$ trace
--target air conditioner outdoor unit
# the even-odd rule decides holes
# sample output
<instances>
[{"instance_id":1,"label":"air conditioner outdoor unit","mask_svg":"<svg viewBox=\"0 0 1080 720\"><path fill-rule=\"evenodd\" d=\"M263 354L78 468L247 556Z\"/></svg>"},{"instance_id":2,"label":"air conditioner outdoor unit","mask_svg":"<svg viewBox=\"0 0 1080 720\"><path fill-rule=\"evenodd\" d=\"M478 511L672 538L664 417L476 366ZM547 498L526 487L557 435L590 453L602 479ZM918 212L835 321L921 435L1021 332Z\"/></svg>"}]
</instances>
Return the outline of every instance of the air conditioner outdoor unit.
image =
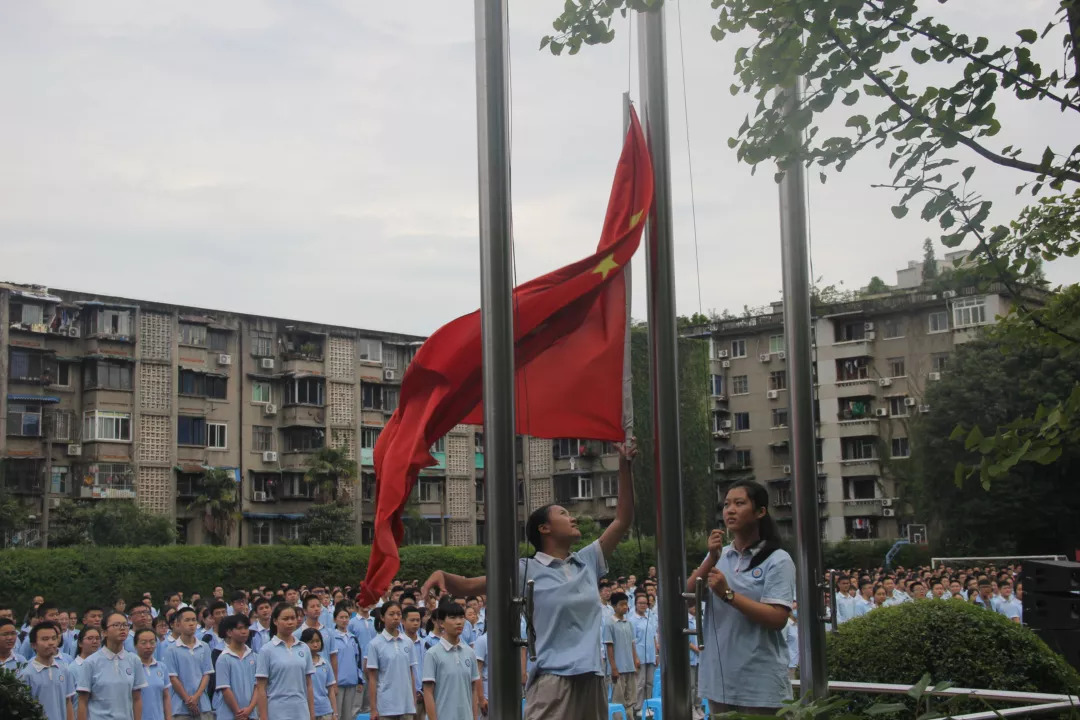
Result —
<instances>
[{"instance_id":1,"label":"air conditioner outdoor unit","mask_svg":"<svg viewBox=\"0 0 1080 720\"><path fill-rule=\"evenodd\" d=\"M864 339L868 341L872 341L876 339L876 331L866 331L864 337Z\"/></svg>"},{"instance_id":2,"label":"air conditioner outdoor unit","mask_svg":"<svg viewBox=\"0 0 1080 720\"><path fill-rule=\"evenodd\" d=\"M942 294L943 298L950 299L956 297L957 293L953 290L945 290Z\"/></svg>"},{"instance_id":3,"label":"air conditioner outdoor unit","mask_svg":"<svg viewBox=\"0 0 1080 720\"><path fill-rule=\"evenodd\" d=\"M790 465L784 465L783 467L783 471L785 475L790 475L792 471L792 466Z\"/></svg>"},{"instance_id":4,"label":"air conditioner outdoor unit","mask_svg":"<svg viewBox=\"0 0 1080 720\"><path fill-rule=\"evenodd\" d=\"M68 456L81 456L82 448L81 444L69 444L66 451Z\"/></svg>"},{"instance_id":5,"label":"air conditioner outdoor unit","mask_svg":"<svg viewBox=\"0 0 1080 720\"><path fill-rule=\"evenodd\" d=\"M396 379L396 374L395 370L391 369L385 369L383 375L384 379L391 381Z\"/></svg>"},{"instance_id":6,"label":"air conditioner outdoor unit","mask_svg":"<svg viewBox=\"0 0 1080 720\"><path fill-rule=\"evenodd\" d=\"M81 336L81 330L79 326L74 325L67 328L67 335L73 338L77 338Z\"/></svg>"},{"instance_id":7,"label":"air conditioner outdoor unit","mask_svg":"<svg viewBox=\"0 0 1080 720\"><path fill-rule=\"evenodd\" d=\"M730 430L732 426L732 422L729 420L723 420L720 424L721 429Z\"/></svg>"},{"instance_id":8,"label":"air conditioner outdoor unit","mask_svg":"<svg viewBox=\"0 0 1080 720\"><path fill-rule=\"evenodd\" d=\"M873 322L872 321L868 321L864 323L864 331L869 332L874 330L875 326Z\"/></svg>"},{"instance_id":9,"label":"air conditioner outdoor unit","mask_svg":"<svg viewBox=\"0 0 1080 720\"><path fill-rule=\"evenodd\" d=\"M605 506L609 508L613 508L617 506L618 501L618 497L609 497L605 499Z\"/></svg>"},{"instance_id":10,"label":"air conditioner outdoor unit","mask_svg":"<svg viewBox=\"0 0 1080 720\"><path fill-rule=\"evenodd\" d=\"M275 451L264 451L262 456L263 462L278 462L278 453Z\"/></svg>"},{"instance_id":11,"label":"air conditioner outdoor unit","mask_svg":"<svg viewBox=\"0 0 1080 720\"><path fill-rule=\"evenodd\" d=\"M232 364L232 359L231 355L227 354L219 354L218 359L218 364L222 366L228 366Z\"/></svg>"},{"instance_id":12,"label":"air conditioner outdoor unit","mask_svg":"<svg viewBox=\"0 0 1080 720\"><path fill-rule=\"evenodd\" d=\"M919 406L920 413L929 413L930 411L930 406L926 404Z\"/></svg>"},{"instance_id":13,"label":"air conditioner outdoor unit","mask_svg":"<svg viewBox=\"0 0 1080 720\"><path fill-rule=\"evenodd\" d=\"M721 350L717 352L717 357L722 359L730 357L729 356L729 351L725 350Z\"/></svg>"},{"instance_id":14,"label":"air conditioner outdoor unit","mask_svg":"<svg viewBox=\"0 0 1080 720\"><path fill-rule=\"evenodd\" d=\"M908 397L903 400L906 407L913 407L917 406L917 399L910 397Z\"/></svg>"},{"instance_id":15,"label":"air conditioner outdoor unit","mask_svg":"<svg viewBox=\"0 0 1080 720\"><path fill-rule=\"evenodd\" d=\"M727 369L731 367L731 365L730 361L726 360L724 360L721 364L723 368Z\"/></svg>"},{"instance_id":16,"label":"air conditioner outdoor unit","mask_svg":"<svg viewBox=\"0 0 1080 720\"><path fill-rule=\"evenodd\" d=\"M891 378L886 378L882 377L884 378L880 378L878 382L881 387L887 387L891 386L892 382Z\"/></svg>"},{"instance_id":17,"label":"air conditioner outdoor unit","mask_svg":"<svg viewBox=\"0 0 1080 720\"><path fill-rule=\"evenodd\" d=\"M264 412L266 416L272 416L277 414L277 406L271 403L267 403L264 407Z\"/></svg>"},{"instance_id":18,"label":"air conditioner outdoor unit","mask_svg":"<svg viewBox=\"0 0 1080 720\"><path fill-rule=\"evenodd\" d=\"M769 362L772 356L768 353L763 353L758 356L760 357L759 358L760 362L765 363Z\"/></svg>"},{"instance_id":19,"label":"air conditioner outdoor unit","mask_svg":"<svg viewBox=\"0 0 1080 720\"><path fill-rule=\"evenodd\" d=\"M932 372L928 374L928 379L931 381L940 381L941 377L941 372Z\"/></svg>"},{"instance_id":20,"label":"air conditioner outdoor unit","mask_svg":"<svg viewBox=\"0 0 1080 720\"><path fill-rule=\"evenodd\" d=\"M254 502L267 502L269 498L267 492L263 491L253 491L253 495L252 498Z\"/></svg>"},{"instance_id":21,"label":"air conditioner outdoor unit","mask_svg":"<svg viewBox=\"0 0 1080 720\"><path fill-rule=\"evenodd\" d=\"M275 366L275 362L274 358L262 358L260 361L260 368L264 370L273 370Z\"/></svg>"},{"instance_id":22,"label":"air conditioner outdoor unit","mask_svg":"<svg viewBox=\"0 0 1080 720\"><path fill-rule=\"evenodd\" d=\"M50 508L55 508L59 507L63 498L55 497L49 499Z\"/></svg>"},{"instance_id":23,"label":"air conditioner outdoor unit","mask_svg":"<svg viewBox=\"0 0 1080 720\"><path fill-rule=\"evenodd\" d=\"M884 408L879 408L875 410L875 415L880 418L888 417L888 410Z\"/></svg>"},{"instance_id":24,"label":"air conditioner outdoor unit","mask_svg":"<svg viewBox=\"0 0 1080 720\"><path fill-rule=\"evenodd\" d=\"M884 517L894 517L896 513L894 509L888 508L883 509L882 513Z\"/></svg>"},{"instance_id":25,"label":"air conditioner outdoor unit","mask_svg":"<svg viewBox=\"0 0 1080 720\"><path fill-rule=\"evenodd\" d=\"M726 466L727 465L723 462L717 462L714 464L714 468L719 471L721 471L725 470Z\"/></svg>"},{"instance_id":26,"label":"air conditioner outdoor unit","mask_svg":"<svg viewBox=\"0 0 1080 720\"><path fill-rule=\"evenodd\" d=\"M776 390L768 390L767 393L767 397L770 399L777 399L778 397L778 391Z\"/></svg>"},{"instance_id":27,"label":"air conditioner outdoor unit","mask_svg":"<svg viewBox=\"0 0 1080 720\"><path fill-rule=\"evenodd\" d=\"M893 504L893 499L889 498L883 498L882 501L882 506L885 507L891 507Z\"/></svg>"},{"instance_id":28,"label":"air conditioner outdoor unit","mask_svg":"<svg viewBox=\"0 0 1080 720\"><path fill-rule=\"evenodd\" d=\"M777 358L781 360L786 360L786 353L785 351L781 351L777 353L776 354Z\"/></svg>"}]
</instances>

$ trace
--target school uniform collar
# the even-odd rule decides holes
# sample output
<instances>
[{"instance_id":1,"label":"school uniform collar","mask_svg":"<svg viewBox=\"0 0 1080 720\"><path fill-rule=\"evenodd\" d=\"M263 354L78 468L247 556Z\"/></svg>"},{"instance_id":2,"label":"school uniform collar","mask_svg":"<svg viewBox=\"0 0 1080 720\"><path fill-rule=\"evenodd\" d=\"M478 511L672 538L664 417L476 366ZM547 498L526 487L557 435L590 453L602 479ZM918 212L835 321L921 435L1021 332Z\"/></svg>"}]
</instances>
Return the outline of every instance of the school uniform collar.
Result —
<instances>
[{"instance_id":1,"label":"school uniform collar","mask_svg":"<svg viewBox=\"0 0 1080 720\"><path fill-rule=\"evenodd\" d=\"M51 659L51 663L47 665L41 663L35 655L30 664L37 672L41 672L42 670L62 667L57 662L55 656Z\"/></svg>"},{"instance_id":2,"label":"school uniform collar","mask_svg":"<svg viewBox=\"0 0 1080 720\"><path fill-rule=\"evenodd\" d=\"M125 659L128 655L127 651L122 647L118 653L114 653L103 644L99 651L110 661L117 658L121 659Z\"/></svg>"},{"instance_id":3,"label":"school uniform collar","mask_svg":"<svg viewBox=\"0 0 1080 720\"><path fill-rule=\"evenodd\" d=\"M749 555L752 557L760 551L764 545L764 540L759 540L759 541L750 546L745 550L741 552L737 549L734 543L730 543L725 550L725 553L730 554L734 554L742 556Z\"/></svg>"},{"instance_id":4,"label":"school uniform collar","mask_svg":"<svg viewBox=\"0 0 1080 720\"><path fill-rule=\"evenodd\" d=\"M618 616L612 615L612 620L616 622L629 622L629 618L625 615L621 618L616 617Z\"/></svg>"},{"instance_id":5,"label":"school uniform collar","mask_svg":"<svg viewBox=\"0 0 1080 720\"><path fill-rule=\"evenodd\" d=\"M227 644L223 650L222 649L222 654L227 654L242 660L253 652L250 647L244 646L244 651L243 655L237 655Z\"/></svg>"},{"instance_id":6,"label":"school uniform collar","mask_svg":"<svg viewBox=\"0 0 1080 720\"><path fill-rule=\"evenodd\" d=\"M280 636L275 635L270 641L270 645L285 645L285 642ZM285 646L290 648L301 642L298 639L292 646Z\"/></svg>"},{"instance_id":7,"label":"school uniform collar","mask_svg":"<svg viewBox=\"0 0 1080 720\"><path fill-rule=\"evenodd\" d=\"M546 567L550 567L553 563L558 562L560 563L573 562L580 565L585 565L578 557L576 552L571 552L565 560L554 557L546 553L540 552L536 552L533 558Z\"/></svg>"},{"instance_id":8,"label":"school uniform collar","mask_svg":"<svg viewBox=\"0 0 1080 720\"><path fill-rule=\"evenodd\" d=\"M183 642L182 637L177 637L173 642L173 644L184 649L188 650L193 651L201 645L206 645L206 643L198 638L198 636L194 636L195 643L193 646L189 646Z\"/></svg>"},{"instance_id":9,"label":"school uniform collar","mask_svg":"<svg viewBox=\"0 0 1080 720\"><path fill-rule=\"evenodd\" d=\"M393 642L403 637L403 635L401 632L395 637L388 632L385 628L380 634L381 637L388 642Z\"/></svg>"},{"instance_id":10,"label":"school uniform collar","mask_svg":"<svg viewBox=\"0 0 1080 720\"><path fill-rule=\"evenodd\" d=\"M457 650L458 651L462 650L465 644L460 638L456 645L452 644L445 638L440 638L439 644L447 651L450 652Z\"/></svg>"}]
</instances>

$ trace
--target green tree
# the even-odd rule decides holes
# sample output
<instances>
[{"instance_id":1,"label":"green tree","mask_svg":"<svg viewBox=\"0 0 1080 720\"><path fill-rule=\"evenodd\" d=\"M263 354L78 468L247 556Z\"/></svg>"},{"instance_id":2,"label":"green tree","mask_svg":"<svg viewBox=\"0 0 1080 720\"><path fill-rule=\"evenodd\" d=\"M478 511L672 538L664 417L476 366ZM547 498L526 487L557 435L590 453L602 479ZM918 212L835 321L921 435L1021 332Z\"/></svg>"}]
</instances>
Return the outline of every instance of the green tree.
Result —
<instances>
[{"instance_id":1,"label":"green tree","mask_svg":"<svg viewBox=\"0 0 1080 720\"><path fill-rule=\"evenodd\" d=\"M940 381L931 384L924 398L932 410L912 425L912 470L905 476L904 495L915 505L917 517L929 519L932 539L951 554L1037 554L1062 551L1080 546L1080 486L1074 480L1080 465L1080 446L1073 440L1033 458L1039 462L993 464L984 459L982 473L968 474L968 466L976 462L981 445L992 443L995 430L1014 424L1014 417L1045 417L1045 408L1059 404L1080 381L1080 352L1060 350L1015 317L988 331L983 338L960 346ZM1078 290L1053 299L1046 309L1059 312L1065 304L1075 308ZM1072 323L1080 326L1080 315L1073 315Z\"/></svg>"},{"instance_id":2,"label":"green tree","mask_svg":"<svg viewBox=\"0 0 1080 720\"><path fill-rule=\"evenodd\" d=\"M203 474L199 488L199 493L188 507L201 513L204 528L214 544L226 544L239 519L241 500L235 476L231 471L221 468L208 468Z\"/></svg>"},{"instance_id":3,"label":"green tree","mask_svg":"<svg viewBox=\"0 0 1080 720\"><path fill-rule=\"evenodd\" d=\"M930 238L926 238L923 245L924 257L923 256L922 278L925 283L934 280L938 275L938 267L933 242Z\"/></svg>"},{"instance_id":4,"label":"green tree","mask_svg":"<svg viewBox=\"0 0 1080 720\"><path fill-rule=\"evenodd\" d=\"M680 338L678 349L679 379L680 448L682 465L684 519L687 533L700 532L715 520L714 481L711 473L712 441L710 433L707 342ZM631 328L631 358L634 416L634 433L638 439L639 455L634 465L635 487L635 529L639 534L654 535L656 526L655 481L655 450L650 382L647 325L640 323Z\"/></svg>"},{"instance_id":5,"label":"green tree","mask_svg":"<svg viewBox=\"0 0 1080 720\"><path fill-rule=\"evenodd\" d=\"M335 501L345 504L351 500L352 495L351 491L358 475L358 466L355 460L349 459L346 447L323 447L309 459L307 472L304 477L306 482L315 486L320 502L325 503Z\"/></svg>"},{"instance_id":6,"label":"green tree","mask_svg":"<svg viewBox=\"0 0 1080 720\"><path fill-rule=\"evenodd\" d=\"M89 502L68 500L61 503L53 512L50 525L50 545L56 547L87 545L105 547L169 545L175 543L175 529L170 518L141 508L132 501L118 500L96 501Z\"/></svg>"},{"instance_id":7,"label":"green tree","mask_svg":"<svg viewBox=\"0 0 1080 720\"><path fill-rule=\"evenodd\" d=\"M994 47L989 38L950 27L931 15L939 0L808 0L780 3L757 0L712 0L718 15L710 33L716 41L735 38L733 94L747 94L758 102L728 143L739 159L754 168L765 162L783 169L800 164L819 167L822 183L828 170L840 171L859 154L878 153L892 175L876 186L896 193L892 214L901 219L919 203L922 220L939 223L941 243L951 248L973 240L973 256L985 276L999 279L1019 301L1012 310L1026 325L1057 333L1062 339L1078 345L1080 337L1048 322L1034 305L1023 300L1021 284L1039 282L1039 261L1080 254L1080 147L1043 146L1041 136L1022 132L1043 117L1080 114L1080 2L1064 0L1034 28L1016 27L1015 38ZM1080 425L1080 387L1046 412L1045 417L1030 417L978 446L991 465L1035 461L1058 448L1069 429ZM664 0L568 0L541 45L556 55L613 40L615 13L655 10ZM1014 218L992 218L993 202L977 192L975 174L989 165L1012 173L1019 192L1028 192L1034 200ZM1002 128L1001 101L1023 104L1022 126L1010 135L1035 138L1026 147L995 140ZM801 76L807 84L802 104L790 117L785 112L785 93ZM1044 66L1033 58L1060 46L1060 61Z\"/></svg>"},{"instance_id":8,"label":"green tree","mask_svg":"<svg viewBox=\"0 0 1080 720\"><path fill-rule=\"evenodd\" d=\"M878 276L873 276L868 283L866 290L866 294L873 295L889 292L889 286Z\"/></svg>"},{"instance_id":9,"label":"green tree","mask_svg":"<svg viewBox=\"0 0 1080 720\"><path fill-rule=\"evenodd\" d=\"M338 502L330 502L323 504L316 504L309 508L299 526L300 542L307 545L349 545L354 543L355 518L351 506Z\"/></svg>"}]
</instances>

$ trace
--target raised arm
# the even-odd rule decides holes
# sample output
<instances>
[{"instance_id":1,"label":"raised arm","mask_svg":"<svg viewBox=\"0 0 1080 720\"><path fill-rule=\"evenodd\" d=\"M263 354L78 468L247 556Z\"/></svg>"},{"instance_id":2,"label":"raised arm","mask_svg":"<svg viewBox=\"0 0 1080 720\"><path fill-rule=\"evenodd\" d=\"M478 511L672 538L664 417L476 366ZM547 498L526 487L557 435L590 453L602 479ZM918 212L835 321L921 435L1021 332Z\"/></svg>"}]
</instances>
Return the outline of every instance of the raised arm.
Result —
<instances>
[{"instance_id":1,"label":"raised arm","mask_svg":"<svg viewBox=\"0 0 1080 720\"><path fill-rule=\"evenodd\" d=\"M620 454L619 482L616 515L599 539L600 545L605 557L610 558L618 545L622 541L632 525L634 516L634 493L632 467L633 460L637 453L636 438L632 437L625 443L617 443L616 447Z\"/></svg>"},{"instance_id":2,"label":"raised arm","mask_svg":"<svg viewBox=\"0 0 1080 720\"><path fill-rule=\"evenodd\" d=\"M432 589L437 586L458 597L465 596L486 595L486 576L468 578L438 570L433 573L421 587L421 597L427 598Z\"/></svg>"},{"instance_id":3,"label":"raised arm","mask_svg":"<svg viewBox=\"0 0 1080 720\"><path fill-rule=\"evenodd\" d=\"M707 583L709 579L709 574L719 559L723 547L724 537L723 531L719 529L713 529L710 533L708 541L708 548L709 552L706 558L697 569L694 570L688 578L686 588L686 592L691 593L695 592L696 581L698 577L703 577Z\"/></svg>"}]
</instances>

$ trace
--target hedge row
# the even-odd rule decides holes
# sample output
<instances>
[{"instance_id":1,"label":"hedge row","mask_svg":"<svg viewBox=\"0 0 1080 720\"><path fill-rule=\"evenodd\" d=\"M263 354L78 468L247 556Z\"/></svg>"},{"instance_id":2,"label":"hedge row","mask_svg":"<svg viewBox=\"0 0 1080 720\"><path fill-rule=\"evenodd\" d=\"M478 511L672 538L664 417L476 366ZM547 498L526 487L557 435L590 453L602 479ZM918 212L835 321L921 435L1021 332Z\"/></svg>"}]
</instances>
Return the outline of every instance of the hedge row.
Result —
<instances>
[{"instance_id":1,"label":"hedge row","mask_svg":"<svg viewBox=\"0 0 1080 720\"><path fill-rule=\"evenodd\" d=\"M358 546L290 546L229 548L208 546L173 546L129 548L65 548L49 550L11 550L0 552L0 602L23 610L33 595L42 595L65 606L81 607L86 604L107 602L119 596L131 600L150 590L158 602L164 592L170 590L197 591L205 595L217 584L229 589L278 585L282 583L348 585L356 586L365 574L371 548ZM423 580L437 568L468 576L484 573L484 547L407 546L401 549L402 567L398 577ZM650 565L656 565L654 539L644 538L621 543L610 562L608 577L644 575ZM882 564L888 542L879 547L872 543L846 543L861 553L856 555L842 543L826 551L826 567L875 567ZM702 537L687 539L687 567L695 567L707 551ZM911 557L901 564L914 565L919 558Z\"/></svg>"}]
</instances>

